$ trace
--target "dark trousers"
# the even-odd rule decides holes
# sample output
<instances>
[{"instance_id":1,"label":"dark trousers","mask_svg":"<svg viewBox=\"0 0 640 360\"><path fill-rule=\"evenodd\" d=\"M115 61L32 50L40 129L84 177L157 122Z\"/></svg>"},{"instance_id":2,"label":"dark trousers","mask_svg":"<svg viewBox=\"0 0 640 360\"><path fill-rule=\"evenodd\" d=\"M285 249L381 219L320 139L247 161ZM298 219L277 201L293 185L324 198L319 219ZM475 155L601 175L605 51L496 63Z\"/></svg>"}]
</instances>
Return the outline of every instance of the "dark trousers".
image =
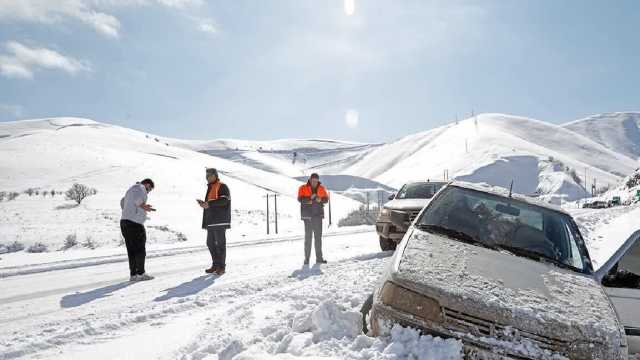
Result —
<instances>
[{"instance_id":1,"label":"dark trousers","mask_svg":"<svg viewBox=\"0 0 640 360\"><path fill-rule=\"evenodd\" d=\"M146 241L146 232L145 227L141 224L136 223L129 220L121 220L120 225L122 234L124 238L128 256L130 273L131 276L137 275L141 275L145 273Z\"/></svg>"},{"instance_id":2,"label":"dark trousers","mask_svg":"<svg viewBox=\"0 0 640 360\"><path fill-rule=\"evenodd\" d=\"M224 268L226 265L226 229L223 227L207 227L207 245L211 255L213 267L220 267Z\"/></svg>"},{"instance_id":3,"label":"dark trousers","mask_svg":"<svg viewBox=\"0 0 640 360\"><path fill-rule=\"evenodd\" d=\"M304 245L305 255L305 261L309 262L310 255L311 253L312 237L314 238L314 246L315 250L316 260L317 261L323 260L322 245L322 223L323 221L321 217L312 217L309 219L303 219L305 231L305 241Z\"/></svg>"}]
</instances>

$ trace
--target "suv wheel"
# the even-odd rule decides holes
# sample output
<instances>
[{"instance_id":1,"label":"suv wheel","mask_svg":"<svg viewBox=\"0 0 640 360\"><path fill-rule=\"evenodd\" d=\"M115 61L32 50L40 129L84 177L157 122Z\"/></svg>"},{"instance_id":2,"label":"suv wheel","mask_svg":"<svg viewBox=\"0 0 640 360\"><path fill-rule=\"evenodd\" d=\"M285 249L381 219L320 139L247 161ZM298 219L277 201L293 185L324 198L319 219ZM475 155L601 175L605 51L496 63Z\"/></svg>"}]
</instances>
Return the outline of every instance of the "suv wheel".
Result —
<instances>
[{"instance_id":1,"label":"suv wheel","mask_svg":"<svg viewBox=\"0 0 640 360\"><path fill-rule=\"evenodd\" d=\"M383 252L384 251L391 251L395 250L397 245L393 240L380 236L379 238L380 246Z\"/></svg>"}]
</instances>

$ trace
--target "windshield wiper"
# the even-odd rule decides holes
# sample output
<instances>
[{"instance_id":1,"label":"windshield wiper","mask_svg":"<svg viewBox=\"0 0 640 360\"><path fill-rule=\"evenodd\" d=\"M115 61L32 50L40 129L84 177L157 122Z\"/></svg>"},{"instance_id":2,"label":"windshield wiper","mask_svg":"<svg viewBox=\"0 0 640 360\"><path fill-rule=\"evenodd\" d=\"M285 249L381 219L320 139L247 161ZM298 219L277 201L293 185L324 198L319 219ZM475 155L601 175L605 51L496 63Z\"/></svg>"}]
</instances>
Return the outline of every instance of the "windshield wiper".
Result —
<instances>
[{"instance_id":1,"label":"windshield wiper","mask_svg":"<svg viewBox=\"0 0 640 360\"><path fill-rule=\"evenodd\" d=\"M477 245L491 249L496 249L490 245L480 241L468 234L464 232L457 230L452 229L442 226L438 225L424 224L415 224L416 227L421 230L434 232L445 235L469 244Z\"/></svg>"},{"instance_id":2,"label":"windshield wiper","mask_svg":"<svg viewBox=\"0 0 640 360\"><path fill-rule=\"evenodd\" d=\"M544 261L552 263L560 267L573 270L580 271L580 269L562 262L556 259L550 257L543 253L536 251L523 248L506 245L500 244L496 244L494 248L505 250L512 253L516 255L525 257L540 261Z\"/></svg>"}]
</instances>

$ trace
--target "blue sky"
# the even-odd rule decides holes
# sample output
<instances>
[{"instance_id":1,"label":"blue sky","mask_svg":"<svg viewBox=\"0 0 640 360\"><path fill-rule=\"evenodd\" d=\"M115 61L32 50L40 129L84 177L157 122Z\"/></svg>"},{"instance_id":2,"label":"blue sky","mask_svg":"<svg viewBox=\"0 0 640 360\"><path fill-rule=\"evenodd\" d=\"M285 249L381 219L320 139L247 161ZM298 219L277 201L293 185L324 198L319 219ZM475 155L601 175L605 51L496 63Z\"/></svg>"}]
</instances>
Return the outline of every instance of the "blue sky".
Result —
<instances>
[{"instance_id":1,"label":"blue sky","mask_svg":"<svg viewBox=\"0 0 640 360\"><path fill-rule=\"evenodd\" d=\"M353 8L343 0L212 1L189 0L0 0L0 121L55 116L79 116L178 138L234 138L255 139L294 138L336 138L372 142L385 141L443 124L472 112L504 112L559 123L602 112L640 110L640 40L640 3L634 0L618 1L428 1L354 0Z\"/></svg>"}]
</instances>

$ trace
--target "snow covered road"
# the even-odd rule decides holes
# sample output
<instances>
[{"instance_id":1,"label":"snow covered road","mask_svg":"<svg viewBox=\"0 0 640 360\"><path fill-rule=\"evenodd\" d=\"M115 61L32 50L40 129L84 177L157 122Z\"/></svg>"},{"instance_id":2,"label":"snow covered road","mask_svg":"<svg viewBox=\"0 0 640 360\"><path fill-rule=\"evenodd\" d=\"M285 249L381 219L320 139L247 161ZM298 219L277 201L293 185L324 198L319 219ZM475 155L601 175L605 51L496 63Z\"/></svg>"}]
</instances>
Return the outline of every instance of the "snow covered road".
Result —
<instances>
[{"instance_id":1,"label":"snow covered road","mask_svg":"<svg viewBox=\"0 0 640 360\"><path fill-rule=\"evenodd\" d=\"M326 237L324 249L330 264L302 269L302 240L297 240L228 248L228 273L221 277L205 276L203 270L209 263L207 251L148 259L147 270L158 278L152 281L131 284L127 280L126 263L109 263L93 266L1 278L0 314L0 359L22 358L109 359L149 358L226 359L242 352L239 358L262 359L277 356L315 355L359 358L369 352L379 354L388 345L381 340L360 336L358 309L372 288L390 253L379 253L376 233L366 233Z\"/></svg>"}]
</instances>

